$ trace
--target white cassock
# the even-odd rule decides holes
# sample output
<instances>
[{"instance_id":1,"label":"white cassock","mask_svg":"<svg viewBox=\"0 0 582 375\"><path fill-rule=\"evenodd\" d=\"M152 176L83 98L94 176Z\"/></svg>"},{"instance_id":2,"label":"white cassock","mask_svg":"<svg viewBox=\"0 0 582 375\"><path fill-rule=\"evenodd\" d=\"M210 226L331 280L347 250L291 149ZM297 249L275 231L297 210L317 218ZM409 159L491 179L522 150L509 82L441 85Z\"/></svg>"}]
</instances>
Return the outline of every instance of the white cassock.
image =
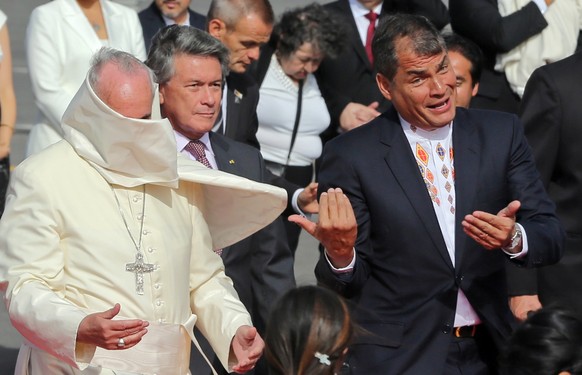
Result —
<instances>
[{"instance_id":1,"label":"white cassock","mask_svg":"<svg viewBox=\"0 0 582 375\"><path fill-rule=\"evenodd\" d=\"M177 155L173 133L168 120L133 120L119 115L104 105L85 81L63 117L64 140L29 158L15 169L10 186L5 213L0 222L0 289L6 293L6 303L13 324L24 338L17 365L16 374L127 374L131 373L188 374L190 340L194 323L205 334L223 364L227 369L231 340L237 328L243 324L252 325L251 320L224 271L221 259L212 250L230 245L258 230L276 218L285 207L286 197L283 190L210 169ZM131 349L110 351L76 343L76 332L81 321L89 314L110 309L117 303L121 304L120 317L148 320L151 324L142 342ZM143 294L137 294L137 274L126 270L127 265L135 262L140 236L143 261L154 266L152 271L143 273Z\"/></svg>"}]
</instances>

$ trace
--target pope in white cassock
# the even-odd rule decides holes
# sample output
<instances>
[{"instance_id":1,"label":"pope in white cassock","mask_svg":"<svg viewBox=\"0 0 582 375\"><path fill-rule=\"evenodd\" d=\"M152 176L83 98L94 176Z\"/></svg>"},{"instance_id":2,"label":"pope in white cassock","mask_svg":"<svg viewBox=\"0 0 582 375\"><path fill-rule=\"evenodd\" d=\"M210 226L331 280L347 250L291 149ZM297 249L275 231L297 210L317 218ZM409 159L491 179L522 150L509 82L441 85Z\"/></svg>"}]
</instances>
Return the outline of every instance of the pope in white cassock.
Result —
<instances>
[{"instance_id":1,"label":"pope in white cassock","mask_svg":"<svg viewBox=\"0 0 582 375\"><path fill-rule=\"evenodd\" d=\"M188 365L193 325L197 325L208 339L224 366L231 371L244 372L254 367L264 346L224 270L221 258L211 250L225 247L255 232L275 219L285 207L286 198L283 190L213 170L177 155L174 135L168 120L150 120L155 89L149 70L130 54L103 48L96 56L87 78L63 116L64 140L29 158L15 169L9 189L5 214L0 222L0 284L12 323L24 338L17 364L16 374L189 374Z\"/></svg>"}]
</instances>

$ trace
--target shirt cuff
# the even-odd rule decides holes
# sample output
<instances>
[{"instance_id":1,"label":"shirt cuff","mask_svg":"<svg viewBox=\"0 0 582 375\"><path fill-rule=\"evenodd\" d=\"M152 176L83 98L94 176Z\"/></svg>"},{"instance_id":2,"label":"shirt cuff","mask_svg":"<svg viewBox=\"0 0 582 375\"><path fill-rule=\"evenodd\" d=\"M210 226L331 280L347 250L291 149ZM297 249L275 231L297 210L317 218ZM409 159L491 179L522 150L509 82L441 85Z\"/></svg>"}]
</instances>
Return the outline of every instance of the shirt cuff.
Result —
<instances>
[{"instance_id":1,"label":"shirt cuff","mask_svg":"<svg viewBox=\"0 0 582 375\"><path fill-rule=\"evenodd\" d=\"M511 258L509 259L520 259L526 256L528 252L528 247L527 236L525 230L521 224L517 223L516 223L522 234L522 248L521 252L513 254L508 252L503 249L501 250L505 253Z\"/></svg>"},{"instance_id":2,"label":"shirt cuff","mask_svg":"<svg viewBox=\"0 0 582 375\"><path fill-rule=\"evenodd\" d=\"M347 266L342 268L335 268L328 257L326 248L325 250L324 248L324 255L333 273L338 274L343 274L352 273L355 265L355 260L356 258L355 247L353 257L351 261Z\"/></svg>"},{"instance_id":3,"label":"shirt cuff","mask_svg":"<svg viewBox=\"0 0 582 375\"><path fill-rule=\"evenodd\" d=\"M291 204L294 211L298 214L302 216L307 218L311 218L312 214L308 213L305 213L299 208L298 203L298 198L299 194L303 192L305 189L303 188L299 188L301 189L298 189L294 192L291 200Z\"/></svg>"},{"instance_id":4,"label":"shirt cuff","mask_svg":"<svg viewBox=\"0 0 582 375\"><path fill-rule=\"evenodd\" d=\"M548 8L548 6L545 1L546 0L532 0L538 7L539 8L541 13L544 15Z\"/></svg>"}]
</instances>

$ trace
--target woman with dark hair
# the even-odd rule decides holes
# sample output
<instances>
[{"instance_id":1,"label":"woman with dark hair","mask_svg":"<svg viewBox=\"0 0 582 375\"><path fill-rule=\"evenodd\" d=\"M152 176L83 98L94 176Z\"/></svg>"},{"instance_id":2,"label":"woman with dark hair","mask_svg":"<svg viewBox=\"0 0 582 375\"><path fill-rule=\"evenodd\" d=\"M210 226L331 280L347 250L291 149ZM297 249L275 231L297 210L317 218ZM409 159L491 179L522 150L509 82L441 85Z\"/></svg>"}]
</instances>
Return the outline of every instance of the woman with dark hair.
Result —
<instances>
[{"instance_id":1,"label":"woman with dark hair","mask_svg":"<svg viewBox=\"0 0 582 375\"><path fill-rule=\"evenodd\" d=\"M323 58L334 58L341 52L346 35L345 29L339 18L316 3L285 12L275 26L269 43L262 49L260 58L254 70L255 77L260 85L260 98L257 109L259 125L257 135L263 157L271 172L301 186L307 186L314 178L314 162L322 153L322 143L319 136L330 124L330 115L313 74L318 68ZM298 226L292 223L287 223L287 230L290 246L294 254L297 246L300 230Z\"/></svg>"},{"instance_id":2,"label":"woman with dark hair","mask_svg":"<svg viewBox=\"0 0 582 375\"><path fill-rule=\"evenodd\" d=\"M269 318L265 339L265 355L272 375L330 375L340 373L350 343L354 332L354 328L348 308L345 302L340 296L329 290L314 286L304 286L289 291L274 305Z\"/></svg>"},{"instance_id":3,"label":"woman with dark hair","mask_svg":"<svg viewBox=\"0 0 582 375\"><path fill-rule=\"evenodd\" d=\"M547 307L539 310L528 317L526 321L519 326L508 341L506 349L502 354L500 361L501 365L501 374L514 375L577 375L582 374L582 320L575 314L569 310L557 307Z\"/></svg>"}]
</instances>

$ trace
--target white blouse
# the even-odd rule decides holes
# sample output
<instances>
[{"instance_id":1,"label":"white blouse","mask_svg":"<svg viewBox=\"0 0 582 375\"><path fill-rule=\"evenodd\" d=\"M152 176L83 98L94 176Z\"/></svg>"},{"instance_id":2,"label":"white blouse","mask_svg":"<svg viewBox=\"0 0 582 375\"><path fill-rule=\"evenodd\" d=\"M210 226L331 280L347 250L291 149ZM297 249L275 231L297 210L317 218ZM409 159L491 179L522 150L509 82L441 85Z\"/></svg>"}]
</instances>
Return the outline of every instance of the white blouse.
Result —
<instances>
[{"instance_id":1,"label":"white blouse","mask_svg":"<svg viewBox=\"0 0 582 375\"><path fill-rule=\"evenodd\" d=\"M259 124L257 136L264 159L282 164L286 164L297 110L298 88L291 79L285 74L277 60L274 54L260 90L260 97L257 109L257 113ZM294 166L308 166L322 154L322 143L319 135L329 126L330 116L314 76L309 73L304 83L301 115L296 138L288 164Z\"/></svg>"}]
</instances>

